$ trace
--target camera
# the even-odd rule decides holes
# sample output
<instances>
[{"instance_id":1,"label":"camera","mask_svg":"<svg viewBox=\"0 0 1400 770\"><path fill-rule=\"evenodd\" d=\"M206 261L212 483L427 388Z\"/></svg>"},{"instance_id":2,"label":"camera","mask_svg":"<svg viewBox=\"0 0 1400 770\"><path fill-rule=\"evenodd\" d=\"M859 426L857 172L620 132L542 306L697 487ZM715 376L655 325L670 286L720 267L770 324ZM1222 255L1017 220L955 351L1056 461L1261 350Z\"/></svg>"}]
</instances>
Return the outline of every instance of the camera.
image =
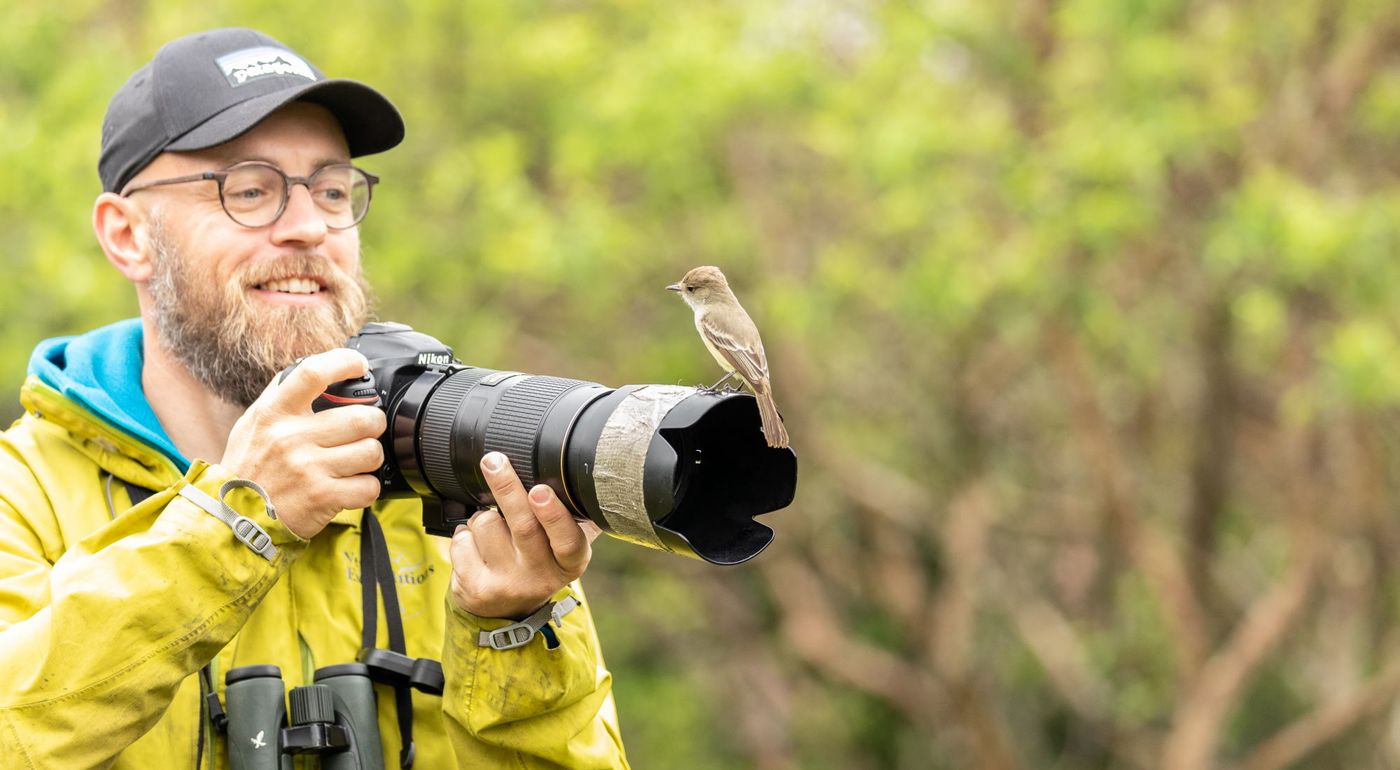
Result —
<instances>
[{"instance_id":1,"label":"camera","mask_svg":"<svg viewBox=\"0 0 1400 770\"><path fill-rule=\"evenodd\" d=\"M491 450L506 454L526 489L546 483L575 517L590 519L605 532L623 540L717 564L740 564L761 552L773 539L773 531L754 517L788 506L795 496L797 465L793 450L769 448L763 438L756 401L749 393L649 384L610 388L594 382L464 365L442 342L400 323L378 322L367 324L345 345L364 354L371 365L366 376L333 384L312 406L318 410L354 403L376 405L387 413L389 425L381 438L386 463L378 470L382 498L422 497L424 527L431 533L447 537L477 509L494 503L478 464Z\"/></svg>"}]
</instances>

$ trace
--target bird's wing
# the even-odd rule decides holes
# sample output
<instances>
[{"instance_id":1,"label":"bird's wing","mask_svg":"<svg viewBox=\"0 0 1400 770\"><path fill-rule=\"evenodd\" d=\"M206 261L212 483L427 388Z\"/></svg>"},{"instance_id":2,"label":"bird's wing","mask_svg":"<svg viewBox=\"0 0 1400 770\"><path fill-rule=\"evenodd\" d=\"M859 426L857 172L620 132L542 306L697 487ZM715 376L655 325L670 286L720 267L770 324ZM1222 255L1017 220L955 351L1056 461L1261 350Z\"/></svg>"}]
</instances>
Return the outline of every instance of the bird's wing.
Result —
<instances>
[{"instance_id":1,"label":"bird's wing","mask_svg":"<svg viewBox=\"0 0 1400 770\"><path fill-rule=\"evenodd\" d=\"M756 330L750 335L755 342L751 345L745 342L735 335L713 323L709 317L703 317L699 322L702 332L718 352L734 367L738 374L745 378L751 385L768 377L768 368L764 351Z\"/></svg>"}]
</instances>

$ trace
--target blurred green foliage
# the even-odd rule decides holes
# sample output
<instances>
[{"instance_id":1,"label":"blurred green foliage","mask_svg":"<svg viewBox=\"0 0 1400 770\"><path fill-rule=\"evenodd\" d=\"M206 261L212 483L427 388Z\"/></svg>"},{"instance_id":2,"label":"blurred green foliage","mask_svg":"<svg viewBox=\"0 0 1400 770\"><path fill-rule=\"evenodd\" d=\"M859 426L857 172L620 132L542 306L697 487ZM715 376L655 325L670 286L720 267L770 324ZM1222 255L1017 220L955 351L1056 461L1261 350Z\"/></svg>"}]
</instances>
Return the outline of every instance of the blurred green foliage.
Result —
<instances>
[{"instance_id":1,"label":"blurred green foliage","mask_svg":"<svg viewBox=\"0 0 1400 770\"><path fill-rule=\"evenodd\" d=\"M109 95L166 40L204 27L257 26L332 73L373 83L400 106L409 129L403 146L361 164L384 178L362 236L382 318L407 322L448 342L470 363L621 383L711 381L715 375L683 306L661 288L695 264L720 264L764 332L777 392L803 465L797 504L770 518L779 535L772 549L747 566L722 571L611 542L600 543L588 581L635 767L790 768L1396 767L1400 752L1388 715L1397 686L1394 505L1400 445L1400 317L1400 12L1392 1L1192 2L1185 0L780 0L685 3L585 0L165 4L123 0L38 4L0 0L0 265L2 419L8 419L34 342L135 314L134 294L97 250L89 225L100 123Z\"/></svg>"}]
</instances>

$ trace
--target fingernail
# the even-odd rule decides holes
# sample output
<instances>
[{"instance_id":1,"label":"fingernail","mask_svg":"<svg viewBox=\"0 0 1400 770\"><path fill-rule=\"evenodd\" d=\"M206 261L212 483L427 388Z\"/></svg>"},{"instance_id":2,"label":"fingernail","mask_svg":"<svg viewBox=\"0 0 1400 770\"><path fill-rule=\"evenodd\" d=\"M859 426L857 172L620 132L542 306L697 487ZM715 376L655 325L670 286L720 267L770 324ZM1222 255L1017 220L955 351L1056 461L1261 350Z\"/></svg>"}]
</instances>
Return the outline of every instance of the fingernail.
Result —
<instances>
[{"instance_id":1,"label":"fingernail","mask_svg":"<svg viewBox=\"0 0 1400 770\"><path fill-rule=\"evenodd\" d=\"M552 495L552 489L546 485L536 485L530 492L530 499L537 504L545 504L549 502Z\"/></svg>"},{"instance_id":2,"label":"fingernail","mask_svg":"<svg viewBox=\"0 0 1400 770\"><path fill-rule=\"evenodd\" d=\"M499 471L503 466L506 459L504 455L498 452L490 452L483 457L482 464L485 469L493 473Z\"/></svg>"}]
</instances>

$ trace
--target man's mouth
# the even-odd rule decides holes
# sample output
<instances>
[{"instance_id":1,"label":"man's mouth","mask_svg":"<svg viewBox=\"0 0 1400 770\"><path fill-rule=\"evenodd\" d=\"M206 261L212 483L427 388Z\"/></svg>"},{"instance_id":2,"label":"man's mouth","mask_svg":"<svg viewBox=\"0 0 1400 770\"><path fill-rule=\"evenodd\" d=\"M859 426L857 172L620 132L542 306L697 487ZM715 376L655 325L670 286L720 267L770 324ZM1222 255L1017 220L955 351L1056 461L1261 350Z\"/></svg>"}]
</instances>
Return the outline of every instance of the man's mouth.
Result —
<instances>
[{"instance_id":1,"label":"man's mouth","mask_svg":"<svg viewBox=\"0 0 1400 770\"><path fill-rule=\"evenodd\" d=\"M285 294L308 295L317 294L324 290L322 284L316 280L308 278L297 277L295 278L286 278L269 281L254 285L254 289Z\"/></svg>"}]
</instances>

